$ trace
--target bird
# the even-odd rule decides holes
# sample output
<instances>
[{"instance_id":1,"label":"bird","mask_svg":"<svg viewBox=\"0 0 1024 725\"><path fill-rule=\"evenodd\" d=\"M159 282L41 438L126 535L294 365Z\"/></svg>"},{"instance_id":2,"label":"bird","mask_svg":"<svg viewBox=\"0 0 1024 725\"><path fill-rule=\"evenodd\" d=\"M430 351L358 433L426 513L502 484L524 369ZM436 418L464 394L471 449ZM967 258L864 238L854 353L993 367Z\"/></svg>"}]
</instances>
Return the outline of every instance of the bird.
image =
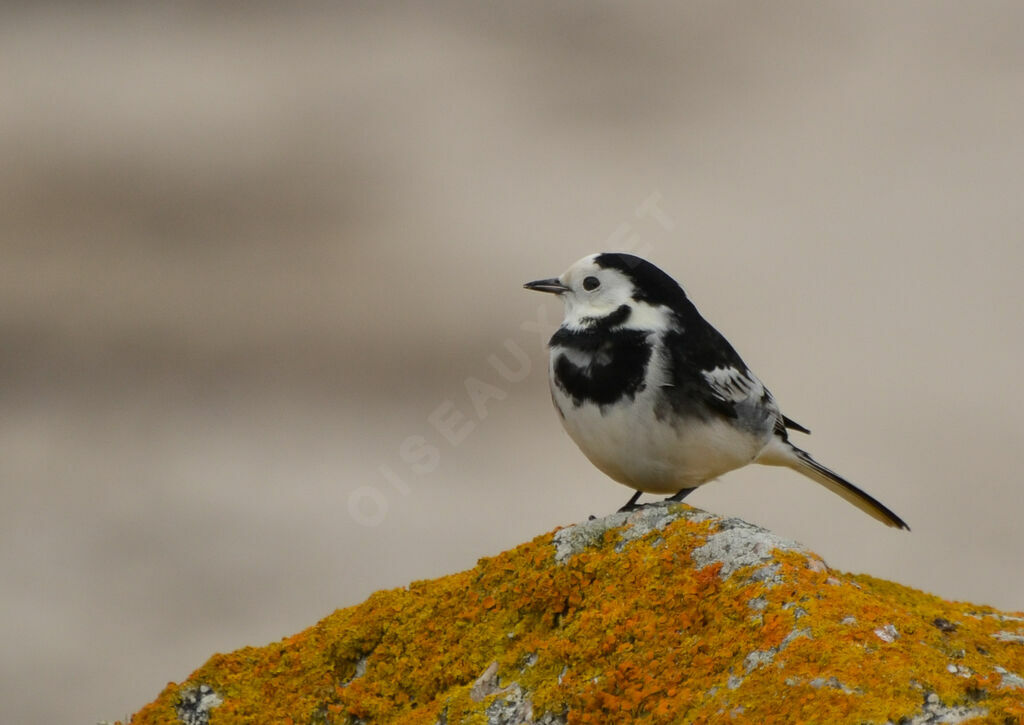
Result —
<instances>
[{"instance_id":1,"label":"bird","mask_svg":"<svg viewBox=\"0 0 1024 725\"><path fill-rule=\"evenodd\" d=\"M586 457L604 474L636 491L619 511L635 510L641 493L670 494L666 500L681 501L694 490L728 472L753 463L787 467L806 476L891 528L910 530L904 520L871 495L823 465L789 439L792 431L808 435L811 431L782 413L772 393L753 373L722 334L704 319L681 287L669 274L638 256L622 252L603 252L582 257L560 276L526 283L525 289L554 294L564 303L564 319L548 342L550 395L564 428Z\"/></svg>"}]
</instances>

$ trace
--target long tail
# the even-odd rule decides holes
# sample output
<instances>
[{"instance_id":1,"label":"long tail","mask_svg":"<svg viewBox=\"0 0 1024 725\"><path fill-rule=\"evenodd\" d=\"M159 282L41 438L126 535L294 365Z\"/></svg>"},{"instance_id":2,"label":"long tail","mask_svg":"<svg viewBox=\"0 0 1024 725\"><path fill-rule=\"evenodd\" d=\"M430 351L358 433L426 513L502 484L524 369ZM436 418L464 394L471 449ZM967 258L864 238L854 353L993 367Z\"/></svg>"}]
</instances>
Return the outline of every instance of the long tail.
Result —
<instances>
[{"instance_id":1,"label":"long tail","mask_svg":"<svg viewBox=\"0 0 1024 725\"><path fill-rule=\"evenodd\" d=\"M776 438L757 459L759 463L786 466L808 477L854 505L877 520L889 526L910 531L910 527L896 514L882 503L836 473L816 461L810 454L782 439Z\"/></svg>"}]
</instances>

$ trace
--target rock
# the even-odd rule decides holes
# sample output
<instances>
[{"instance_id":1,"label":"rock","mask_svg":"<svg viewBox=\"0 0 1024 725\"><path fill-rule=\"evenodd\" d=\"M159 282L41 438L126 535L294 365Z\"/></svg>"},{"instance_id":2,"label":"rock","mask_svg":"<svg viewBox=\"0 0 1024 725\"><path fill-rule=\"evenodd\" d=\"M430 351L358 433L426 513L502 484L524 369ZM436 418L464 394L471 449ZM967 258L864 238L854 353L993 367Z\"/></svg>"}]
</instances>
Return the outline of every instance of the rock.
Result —
<instances>
[{"instance_id":1,"label":"rock","mask_svg":"<svg viewBox=\"0 0 1024 725\"><path fill-rule=\"evenodd\" d=\"M214 656L182 684L173 684L131 719L134 724L339 723L558 725L581 723L771 722L886 723L1020 722L1024 714L1024 618L982 606L951 602L886 581L834 571L802 546L737 519L722 519L681 504L660 503L563 528L492 558L482 559L473 570L372 595L364 604L338 611L303 632L267 646Z\"/></svg>"},{"instance_id":2,"label":"rock","mask_svg":"<svg viewBox=\"0 0 1024 725\"><path fill-rule=\"evenodd\" d=\"M210 711L222 703L221 698L208 686L204 684L182 688L176 708L176 712L179 722L183 725L208 725Z\"/></svg>"}]
</instances>

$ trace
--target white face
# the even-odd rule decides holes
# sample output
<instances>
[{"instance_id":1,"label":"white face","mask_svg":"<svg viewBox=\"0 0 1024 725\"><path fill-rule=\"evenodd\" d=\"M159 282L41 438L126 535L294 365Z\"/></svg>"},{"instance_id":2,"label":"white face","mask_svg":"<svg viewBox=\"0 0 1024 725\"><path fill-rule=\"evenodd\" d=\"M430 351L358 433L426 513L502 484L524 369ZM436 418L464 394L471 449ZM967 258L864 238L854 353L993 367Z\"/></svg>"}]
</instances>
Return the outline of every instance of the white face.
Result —
<instances>
[{"instance_id":1,"label":"white face","mask_svg":"<svg viewBox=\"0 0 1024 725\"><path fill-rule=\"evenodd\" d=\"M586 318L599 318L609 315L624 304L634 307L637 303L632 299L634 290L632 281L618 270L599 267L593 260L599 255L593 254L585 257L574 263L557 279L571 290L559 295L565 306L565 323L572 327L582 326L580 321Z\"/></svg>"}]
</instances>

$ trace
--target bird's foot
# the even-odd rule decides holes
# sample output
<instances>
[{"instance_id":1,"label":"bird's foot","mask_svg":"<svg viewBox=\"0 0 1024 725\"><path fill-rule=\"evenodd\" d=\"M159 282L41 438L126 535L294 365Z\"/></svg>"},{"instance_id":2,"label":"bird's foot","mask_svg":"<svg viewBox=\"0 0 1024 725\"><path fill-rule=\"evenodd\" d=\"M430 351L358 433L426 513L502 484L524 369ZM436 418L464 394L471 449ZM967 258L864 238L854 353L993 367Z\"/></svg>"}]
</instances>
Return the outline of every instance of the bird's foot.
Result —
<instances>
[{"instance_id":1,"label":"bird's foot","mask_svg":"<svg viewBox=\"0 0 1024 725\"><path fill-rule=\"evenodd\" d=\"M677 492L671 496L663 500L666 502L682 502L686 496L696 489L693 488L684 488Z\"/></svg>"},{"instance_id":2,"label":"bird's foot","mask_svg":"<svg viewBox=\"0 0 1024 725\"><path fill-rule=\"evenodd\" d=\"M621 507L618 510L618 512L628 512L633 511L641 507L636 503L640 496L642 492L637 490L632 497Z\"/></svg>"}]
</instances>

